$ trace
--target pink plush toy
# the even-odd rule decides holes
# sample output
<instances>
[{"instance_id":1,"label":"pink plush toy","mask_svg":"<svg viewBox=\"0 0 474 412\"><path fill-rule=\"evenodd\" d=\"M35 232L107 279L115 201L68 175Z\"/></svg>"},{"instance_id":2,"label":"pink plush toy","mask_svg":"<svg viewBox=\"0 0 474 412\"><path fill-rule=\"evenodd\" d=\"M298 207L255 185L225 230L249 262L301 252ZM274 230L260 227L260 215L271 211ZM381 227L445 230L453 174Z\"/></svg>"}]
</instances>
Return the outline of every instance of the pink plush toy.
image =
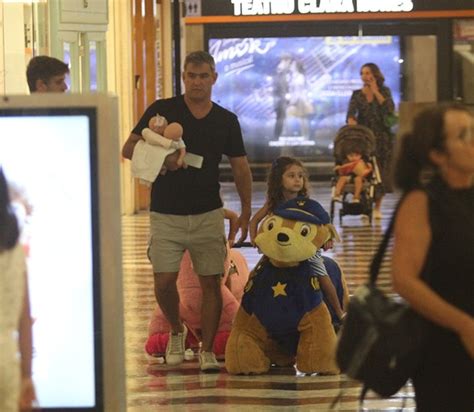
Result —
<instances>
[{"instance_id":1,"label":"pink plush toy","mask_svg":"<svg viewBox=\"0 0 474 412\"><path fill-rule=\"evenodd\" d=\"M179 155L177 160L177 164L179 167L183 166L184 161L184 157L186 153L185 144L182 138L183 132L182 126L178 123L174 122L169 124L166 118L158 114L150 119L148 126L150 127L143 129L142 135L147 143L164 147L166 149L174 149L179 150Z\"/></svg>"},{"instance_id":2,"label":"pink plush toy","mask_svg":"<svg viewBox=\"0 0 474 412\"><path fill-rule=\"evenodd\" d=\"M229 249L225 265L225 270L221 288L223 300L223 308L217 334L215 338L213 351L218 359L223 359L226 344L234 318L240 306L240 303L249 274L247 263L241 253L236 250ZM193 271L192 262L189 254L186 250L182 260L177 281L177 286L180 297L180 314L189 331L186 342L186 348L198 349L199 345L201 329L201 316L202 294L197 274ZM149 335L145 347L146 352L153 356L164 356L170 330L170 326L159 307L157 307L151 318L148 329Z\"/></svg>"}]
</instances>

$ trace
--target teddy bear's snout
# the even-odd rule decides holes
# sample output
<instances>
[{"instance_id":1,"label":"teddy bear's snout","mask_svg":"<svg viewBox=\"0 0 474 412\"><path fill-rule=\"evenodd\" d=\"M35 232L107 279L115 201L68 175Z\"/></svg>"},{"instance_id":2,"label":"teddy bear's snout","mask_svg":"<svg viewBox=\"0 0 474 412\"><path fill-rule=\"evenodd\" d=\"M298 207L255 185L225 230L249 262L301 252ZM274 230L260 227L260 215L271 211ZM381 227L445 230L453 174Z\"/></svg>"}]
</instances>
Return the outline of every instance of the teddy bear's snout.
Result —
<instances>
[{"instance_id":1,"label":"teddy bear's snout","mask_svg":"<svg viewBox=\"0 0 474 412\"><path fill-rule=\"evenodd\" d=\"M289 236L287 234L280 232L277 236L277 240L280 242L288 242L289 240Z\"/></svg>"}]
</instances>

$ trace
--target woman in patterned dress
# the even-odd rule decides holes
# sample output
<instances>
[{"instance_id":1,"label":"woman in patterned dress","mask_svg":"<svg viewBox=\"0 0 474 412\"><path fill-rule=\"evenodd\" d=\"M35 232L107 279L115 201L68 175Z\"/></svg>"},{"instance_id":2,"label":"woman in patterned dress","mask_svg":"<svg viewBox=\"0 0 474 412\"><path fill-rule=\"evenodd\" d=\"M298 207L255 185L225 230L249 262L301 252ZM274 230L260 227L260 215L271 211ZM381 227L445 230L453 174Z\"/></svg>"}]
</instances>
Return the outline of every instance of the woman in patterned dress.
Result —
<instances>
[{"instance_id":1,"label":"woman in patterned dress","mask_svg":"<svg viewBox=\"0 0 474 412\"><path fill-rule=\"evenodd\" d=\"M30 411L35 397L35 392L31 376L32 348L32 338L31 321L26 273L26 264L22 246L18 243L19 233L17 221L11 207L7 184L2 170L0 167L0 349L0 412L7 412Z\"/></svg>"},{"instance_id":2,"label":"woman in patterned dress","mask_svg":"<svg viewBox=\"0 0 474 412\"><path fill-rule=\"evenodd\" d=\"M386 190L390 188L390 167L393 145L393 135L391 131L390 126L387 122L387 117L394 114L395 106L392 97L390 89L384 85L384 77L378 66L373 63L367 63L362 66L360 73L363 84L362 89L356 90L352 93L346 118L349 125L354 125L358 124L370 128L376 137L376 156L382 179L382 183L377 189L375 195L375 201L374 216L377 220L381 218L381 213L380 209L382 200Z\"/></svg>"}]
</instances>

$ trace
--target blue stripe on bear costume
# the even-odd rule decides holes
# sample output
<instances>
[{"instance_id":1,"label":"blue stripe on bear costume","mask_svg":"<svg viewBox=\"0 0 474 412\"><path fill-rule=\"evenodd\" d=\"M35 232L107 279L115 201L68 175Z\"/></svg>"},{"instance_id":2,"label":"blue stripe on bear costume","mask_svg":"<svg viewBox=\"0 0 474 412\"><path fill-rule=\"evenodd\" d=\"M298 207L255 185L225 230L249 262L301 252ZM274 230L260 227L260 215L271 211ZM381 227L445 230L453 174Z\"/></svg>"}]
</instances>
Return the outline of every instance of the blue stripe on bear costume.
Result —
<instances>
[{"instance_id":1,"label":"blue stripe on bear costume","mask_svg":"<svg viewBox=\"0 0 474 412\"><path fill-rule=\"evenodd\" d=\"M249 282L242 300L242 306L248 314L255 314L264 327L271 338L278 342L283 349L290 354L296 354L299 337L298 326L302 318L305 314L321 304L323 299L317 279L312 273L310 264L306 260L295 267L285 268L278 268L267 262Z\"/></svg>"}]
</instances>

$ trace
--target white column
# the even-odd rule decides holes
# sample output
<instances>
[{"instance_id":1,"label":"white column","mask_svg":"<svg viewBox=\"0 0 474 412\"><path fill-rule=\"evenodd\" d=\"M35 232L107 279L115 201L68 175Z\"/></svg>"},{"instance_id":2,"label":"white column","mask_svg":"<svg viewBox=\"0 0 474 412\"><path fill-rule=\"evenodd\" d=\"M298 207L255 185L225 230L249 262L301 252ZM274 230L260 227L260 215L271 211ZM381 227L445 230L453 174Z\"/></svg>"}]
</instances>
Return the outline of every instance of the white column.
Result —
<instances>
[{"instance_id":1,"label":"white column","mask_svg":"<svg viewBox=\"0 0 474 412\"><path fill-rule=\"evenodd\" d=\"M130 0L123 0L119 1L109 1L109 23L106 40L107 50L107 70L108 90L119 96L119 136L117 136L121 147L129 135L133 127L133 72L132 49L132 20L130 16L131 10L131 4ZM121 173L122 213L131 214L135 212L135 203L134 180L131 175L130 166L130 161L126 160L122 160L121 165ZM118 152L116 156L122 156Z\"/></svg>"},{"instance_id":2,"label":"white column","mask_svg":"<svg viewBox=\"0 0 474 412\"><path fill-rule=\"evenodd\" d=\"M28 94L28 89L26 75L25 48L24 17L23 3L4 3L0 5L3 9L2 29L3 43L2 41L3 50L2 54L4 75L3 76L4 83L3 92L8 95L15 94Z\"/></svg>"},{"instance_id":3,"label":"white column","mask_svg":"<svg viewBox=\"0 0 474 412\"><path fill-rule=\"evenodd\" d=\"M162 43L161 47L162 53L162 66L163 74L162 72L163 84L163 96L165 99L174 95L173 84L174 73L173 70L173 51L172 44L173 40L172 13L172 5L170 0L164 0L162 3L162 11L160 24Z\"/></svg>"}]
</instances>

